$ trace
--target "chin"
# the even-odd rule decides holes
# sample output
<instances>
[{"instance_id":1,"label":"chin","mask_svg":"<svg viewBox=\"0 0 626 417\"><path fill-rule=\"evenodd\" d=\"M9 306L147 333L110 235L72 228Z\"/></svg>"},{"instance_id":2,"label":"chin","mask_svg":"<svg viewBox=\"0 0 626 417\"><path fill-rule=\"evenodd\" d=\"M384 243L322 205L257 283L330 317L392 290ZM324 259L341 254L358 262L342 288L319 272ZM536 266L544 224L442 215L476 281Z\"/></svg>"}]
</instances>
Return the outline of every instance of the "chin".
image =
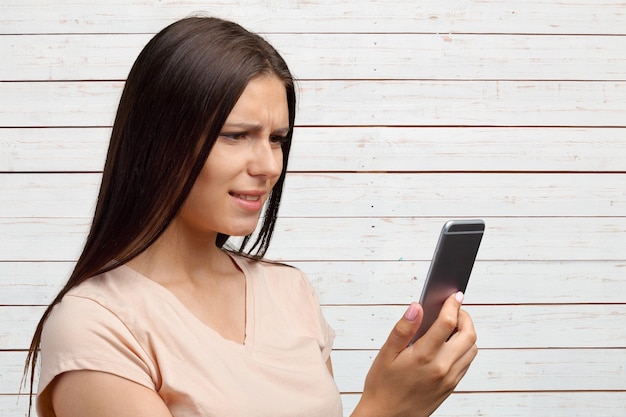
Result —
<instances>
[{"instance_id":1,"label":"chin","mask_svg":"<svg viewBox=\"0 0 626 417\"><path fill-rule=\"evenodd\" d=\"M221 232L222 233L230 236L237 237L244 237L254 233L257 228L257 224L255 223L256 224L252 227L235 227L227 229L226 230Z\"/></svg>"}]
</instances>

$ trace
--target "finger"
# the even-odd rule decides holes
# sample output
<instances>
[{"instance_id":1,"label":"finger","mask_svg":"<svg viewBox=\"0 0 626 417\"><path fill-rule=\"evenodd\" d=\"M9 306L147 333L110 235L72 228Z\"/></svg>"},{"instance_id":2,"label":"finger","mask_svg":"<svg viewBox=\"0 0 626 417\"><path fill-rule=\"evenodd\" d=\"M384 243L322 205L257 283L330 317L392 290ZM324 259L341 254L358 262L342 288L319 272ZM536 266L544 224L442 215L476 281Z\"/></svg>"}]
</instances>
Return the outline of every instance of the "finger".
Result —
<instances>
[{"instance_id":1,"label":"finger","mask_svg":"<svg viewBox=\"0 0 626 417\"><path fill-rule=\"evenodd\" d=\"M470 316L466 311L461 309L458 314L457 327L458 331L468 334L471 334L475 337L473 342L477 341L475 340L476 334L474 324Z\"/></svg>"},{"instance_id":2,"label":"finger","mask_svg":"<svg viewBox=\"0 0 626 417\"><path fill-rule=\"evenodd\" d=\"M449 371L447 375L447 379L451 390L453 390L465 375L478 352L476 344L476 336L471 318L464 310L459 310L458 330L442 348L441 352L441 357L446 358L449 362Z\"/></svg>"},{"instance_id":3,"label":"finger","mask_svg":"<svg viewBox=\"0 0 626 417\"><path fill-rule=\"evenodd\" d=\"M463 297L463 292L457 292L447 298L437 318L433 324L423 337L417 341L422 343L426 349L439 350L444 343L448 340L457 327L459 313Z\"/></svg>"},{"instance_id":4,"label":"finger","mask_svg":"<svg viewBox=\"0 0 626 417\"><path fill-rule=\"evenodd\" d=\"M466 351L464 353L458 360L454 362L450 369L450 375L454 375L454 386L456 386L465 375L473 361L476 357L478 352L478 347L474 344Z\"/></svg>"},{"instance_id":5,"label":"finger","mask_svg":"<svg viewBox=\"0 0 626 417\"><path fill-rule=\"evenodd\" d=\"M444 347L446 355L454 361L458 361L467 351L476 350L476 341L477 339L472 320L468 313L460 309L457 324L457 332L451 336L449 340Z\"/></svg>"},{"instance_id":6,"label":"finger","mask_svg":"<svg viewBox=\"0 0 626 417\"><path fill-rule=\"evenodd\" d=\"M395 358L401 351L405 349L421 323L423 316L423 312L422 307L416 302L410 304L404 315L396 324L379 352L379 356Z\"/></svg>"},{"instance_id":7,"label":"finger","mask_svg":"<svg viewBox=\"0 0 626 417\"><path fill-rule=\"evenodd\" d=\"M467 312L461 309L458 314L457 325L455 332L449 337L448 343L465 345L466 347L476 343L476 334L473 322L471 318Z\"/></svg>"}]
</instances>

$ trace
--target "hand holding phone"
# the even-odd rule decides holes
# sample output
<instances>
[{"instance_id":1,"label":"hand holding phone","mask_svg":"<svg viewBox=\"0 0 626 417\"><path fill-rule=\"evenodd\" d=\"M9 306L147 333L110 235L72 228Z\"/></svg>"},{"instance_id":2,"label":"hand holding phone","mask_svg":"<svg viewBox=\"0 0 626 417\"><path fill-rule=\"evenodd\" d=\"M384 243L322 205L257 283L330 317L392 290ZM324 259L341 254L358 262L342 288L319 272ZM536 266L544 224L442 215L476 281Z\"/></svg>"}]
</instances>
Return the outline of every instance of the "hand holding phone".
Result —
<instances>
[{"instance_id":1,"label":"hand holding phone","mask_svg":"<svg viewBox=\"0 0 626 417\"><path fill-rule=\"evenodd\" d=\"M410 345L418 339L428 330L437 318L445 300L451 295L459 291L465 292L485 228L484 220L451 220L445 223L442 229L422 292L420 300L424 313L423 319L418 330L411 340Z\"/></svg>"}]
</instances>

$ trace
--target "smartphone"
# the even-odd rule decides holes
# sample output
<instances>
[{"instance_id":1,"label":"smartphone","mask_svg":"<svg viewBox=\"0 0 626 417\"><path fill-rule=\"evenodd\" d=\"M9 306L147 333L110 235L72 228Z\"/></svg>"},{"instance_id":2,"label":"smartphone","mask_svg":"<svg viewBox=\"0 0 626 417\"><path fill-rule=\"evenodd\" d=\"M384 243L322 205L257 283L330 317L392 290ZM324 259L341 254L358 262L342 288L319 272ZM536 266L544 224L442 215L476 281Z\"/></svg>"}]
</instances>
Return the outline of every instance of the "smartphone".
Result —
<instances>
[{"instance_id":1,"label":"smartphone","mask_svg":"<svg viewBox=\"0 0 626 417\"><path fill-rule=\"evenodd\" d=\"M445 223L441 231L422 292L420 300L424 313L423 319L418 330L411 340L410 345L418 339L428 330L437 318L445 300L451 295L459 291L465 292L485 228L484 220L477 219L475 220L450 220Z\"/></svg>"}]
</instances>

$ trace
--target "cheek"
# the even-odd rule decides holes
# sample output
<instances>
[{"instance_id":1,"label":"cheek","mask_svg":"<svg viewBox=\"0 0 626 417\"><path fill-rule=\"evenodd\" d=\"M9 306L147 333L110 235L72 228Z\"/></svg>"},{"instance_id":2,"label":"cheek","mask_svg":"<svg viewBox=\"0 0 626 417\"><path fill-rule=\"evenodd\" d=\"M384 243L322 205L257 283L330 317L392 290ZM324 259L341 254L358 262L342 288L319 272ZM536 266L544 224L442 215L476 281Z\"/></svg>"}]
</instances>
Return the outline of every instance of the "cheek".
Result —
<instances>
[{"instance_id":1,"label":"cheek","mask_svg":"<svg viewBox=\"0 0 626 417\"><path fill-rule=\"evenodd\" d=\"M216 197L218 191L215 186L215 181L213 175L205 169L204 169L197 178L191 190L183 207L187 207L188 210L196 211L200 210L201 211L206 209L212 203L212 199Z\"/></svg>"},{"instance_id":2,"label":"cheek","mask_svg":"<svg viewBox=\"0 0 626 417\"><path fill-rule=\"evenodd\" d=\"M286 163L285 158L282 149L283 148L279 149L276 156L276 160L277 164L280 168L280 172L282 176L282 174Z\"/></svg>"},{"instance_id":3,"label":"cheek","mask_svg":"<svg viewBox=\"0 0 626 417\"><path fill-rule=\"evenodd\" d=\"M280 174L270 179L271 188L273 189L276 184L282 175L284 166L282 162L282 159L280 160L281 162L277 165L281 168L278 170Z\"/></svg>"}]
</instances>

